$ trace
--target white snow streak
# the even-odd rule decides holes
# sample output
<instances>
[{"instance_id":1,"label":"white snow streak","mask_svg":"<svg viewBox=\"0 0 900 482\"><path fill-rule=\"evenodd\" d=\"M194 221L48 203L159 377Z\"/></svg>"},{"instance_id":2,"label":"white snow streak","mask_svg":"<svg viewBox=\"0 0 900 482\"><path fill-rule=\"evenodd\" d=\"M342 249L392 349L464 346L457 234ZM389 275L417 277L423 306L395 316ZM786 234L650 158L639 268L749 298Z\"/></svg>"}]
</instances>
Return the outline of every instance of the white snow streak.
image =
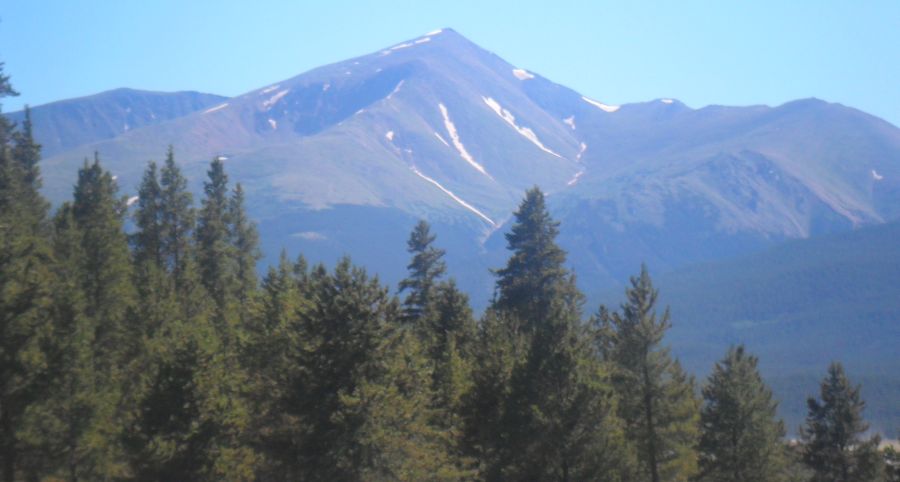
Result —
<instances>
[{"instance_id":1,"label":"white snow streak","mask_svg":"<svg viewBox=\"0 0 900 482\"><path fill-rule=\"evenodd\" d=\"M439 29L432 31L424 35L428 36L432 36L437 35L443 32L443 29Z\"/></svg>"},{"instance_id":2,"label":"white snow streak","mask_svg":"<svg viewBox=\"0 0 900 482\"><path fill-rule=\"evenodd\" d=\"M269 109L289 92L290 89L286 89L277 93L271 97L267 100L263 102L263 108Z\"/></svg>"},{"instance_id":3,"label":"white snow streak","mask_svg":"<svg viewBox=\"0 0 900 482\"><path fill-rule=\"evenodd\" d=\"M493 179L486 171L482 165L475 161L473 157L468 152L460 140L456 127L450 119L447 109L443 103L439 103L438 105L443 117L444 123L453 144L458 151L461 157L477 170L488 177Z\"/></svg>"},{"instance_id":4,"label":"white snow streak","mask_svg":"<svg viewBox=\"0 0 900 482\"><path fill-rule=\"evenodd\" d=\"M580 144L580 149L576 157L576 161L580 161L581 158L585 151L586 151L587 147L586 143L582 142Z\"/></svg>"},{"instance_id":5,"label":"white snow streak","mask_svg":"<svg viewBox=\"0 0 900 482\"><path fill-rule=\"evenodd\" d=\"M322 88L322 92L328 91L331 88L330 83L325 83Z\"/></svg>"},{"instance_id":6,"label":"white snow streak","mask_svg":"<svg viewBox=\"0 0 900 482\"><path fill-rule=\"evenodd\" d=\"M261 94L265 94L273 91L277 89L280 86L277 84L272 86L271 86L261 90L260 93Z\"/></svg>"},{"instance_id":7,"label":"white snow streak","mask_svg":"<svg viewBox=\"0 0 900 482\"><path fill-rule=\"evenodd\" d=\"M518 69L518 68L512 70L513 75L520 80L526 80L533 79L534 75L527 71L523 69Z\"/></svg>"},{"instance_id":8,"label":"white snow streak","mask_svg":"<svg viewBox=\"0 0 900 482\"><path fill-rule=\"evenodd\" d=\"M425 43L430 41L432 39L429 37L423 37L425 38L418 39L414 41L414 44L420 44Z\"/></svg>"},{"instance_id":9,"label":"white snow streak","mask_svg":"<svg viewBox=\"0 0 900 482\"><path fill-rule=\"evenodd\" d=\"M574 116L570 116L570 117L563 119L563 122L571 127L571 129L575 130L576 128L575 120Z\"/></svg>"},{"instance_id":10,"label":"white snow streak","mask_svg":"<svg viewBox=\"0 0 900 482\"><path fill-rule=\"evenodd\" d=\"M385 135L385 136L387 140L392 142L394 138L394 131L388 131Z\"/></svg>"},{"instance_id":11,"label":"white snow streak","mask_svg":"<svg viewBox=\"0 0 900 482\"><path fill-rule=\"evenodd\" d=\"M404 84L405 80L400 80L400 81L395 87L392 91L387 97L388 100L392 98L396 93L398 93L402 85Z\"/></svg>"},{"instance_id":12,"label":"white snow streak","mask_svg":"<svg viewBox=\"0 0 900 482\"><path fill-rule=\"evenodd\" d=\"M203 112L203 114L206 114L214 112L223 109L229 105L227 102L211 108Z\"/></svg>"},{"instance_id":13,"label":"white snow streak","mask_svg":"<svg viewBox=\"0 0 900 482\"><path fill-rule=\"evenodd\" d=\"M324 234L318 232L312 231L305 231L291 234L291 238L292 237L300 238L312 241L320 241L328 239Z\"/></svg>"},{"instance_id":14,"label":"white snow streak","mask_svg":"<svg viewBox=\"0 0 900 482\"><path fill-rule=\"evenodd\" d=\"M397 50L405 48L411 47L415 44L411 43L404 43L393 46L389 49L392 51Z\"/></svg>"},{"instance_id":15,"label":"white snow streak","mask_svg":"<svg viewBox=\"0 0 900 482\"><path fill-rule=\"evenodd\" d=\"M423 179L433 184L455 201L487 222L492 226L497 225L490 218L476 208L469 204L447 189L435 180L423 174L416 167L411 167L411 170L417 175Z\"/></svg>"},{"instance_id":16,"label":"white snow streak","mask_svg":"<svg viewBox=\"0 0 900 482\"><path fill-rule=\"evenodd\" d=\"M577 172L572 179L567 182L567 186L571 186L577 183L580 177L584 174L584 170L580 170L582 171Z\"/></svg>"},{"instance_id":17,"label":"white snow streak","mask_svg":"<svg viewBox=\"0 0 900 482\"><path fill-rule=\"evenodd\" d=\"M545 147L530 128L518 126L515 122L515 117L507 110L502 108L499 103L492 98L488 97L482 97L484 102L499 116L520 134L542 150L561 159L562 156Z\"/></svg>"},{"instance_id":18,"label":"white snow streak","mask_svg":"<svg viewBox=\"0 0 900 482\"><path fill-rule=\"evenodd\" d=\"M665 104L672 104L674 102L673 99L661 99L661 102Z\"/></svg>"},{"instance_id":19,"label":"white snow streak","mask_svg":"<svg viewBox=\"0 0 900 482\"><path fill-rule=\"evenodd\" d=\"M620 106L608 105L583 96L582 99L588 103L593 105L597 107L606 112L611 113L619 110Z\"/></svg>"},{"instance_id":20,"label":"white snow streak","mask_svg":"<svg viewBox=\"0 0 900 482\"><path fill-rule=\"evenodd\" d=\"M134 204L139 200L139 196L132 196L126 201L126 205L129 206L133 205Z\"/></svg>"},{"instance_id":21,"label":"white snow streak","mask_svg":"<svg viewBox=\"0 0 900 482\"><path fill-rule=\"evenodd\" d=\"M273 130L276 130L277 128L277 122L273 119L269 118L268 121L269 125L271 126Z\"/></svg>"},{"instance_id":22,"label":"white snow streak","mask_svg":"<svg viewBox=\"0 0 900 482\"><path fill-rule=\"evenodd\" d=\"M884 176L879 174L876 170L872 169L871 172L872 176L875 181L880 181L884 179Z\"/></svg>"},{"instance_id":23,"label":"white snow streak","mask_svg":"<svg viewBox=\"0 0 900 482\"><path fill-rule=\"evenodd\" d=\"M449 143L438 133L436 132L434 132L434 134L442 143L448 147L450 147Z\"/></svg>"}]
</instances>

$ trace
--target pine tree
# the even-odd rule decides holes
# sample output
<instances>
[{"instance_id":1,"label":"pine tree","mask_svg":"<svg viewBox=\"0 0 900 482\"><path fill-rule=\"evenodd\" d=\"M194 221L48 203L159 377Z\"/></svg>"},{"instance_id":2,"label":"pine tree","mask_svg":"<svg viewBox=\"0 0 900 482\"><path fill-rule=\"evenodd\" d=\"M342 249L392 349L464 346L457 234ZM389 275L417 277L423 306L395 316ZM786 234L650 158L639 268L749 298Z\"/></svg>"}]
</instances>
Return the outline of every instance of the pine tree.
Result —
<instances>
[{"instance_id":1,"label":"pine tree","mask_svg":"<svg viewBox=\"0 0 900 482\"><path fill-rule=\"evenodd\" d=\"M25 130L18 133L4 115L0 115L0 470L3 481L13 481L23 463L23 417L29 407L43 397L47 386L46 357L42 345L49 328L48 324L52 281L50 248L46 240L46 203L38 191L40 184L36 164L39 157L39 146L31 139L30 116L26 118ZM13 89L0 63L0 99L17 94Z\"/></svg>"},{"instance_id":2,"label":"pine tree","mask_svg":"<svg viewBox=\"0 0 900 482\"><path fill-rule=\"evenodd\" d=\"M472 375L472 388L464 395L462 409L464 426L463 443L466 453L476 461L479 480L502 480L503 459L508 451L508 441L503 423L507 418L507 400L510 396L511 379L515 368L523 362L527 340L517 328L518 323L509 319L510 315L490 309L482 317L475 345Z\"/></svg>"},{"instance_id":3,"label":"pine tree","mask_svg":"<svg viewBox=\"0 0 900 482\"><path fill-rule=\"evenodd\" d=\"M67 203L60 208L54 220L54 297L51 311L52 327L45 348L48 358L48 388L41 400L29 408L26 420L28 443L42 456L28 469L31 477L58 475L72 481L106 479L123 476L126 472L118 446L118 409L120 398L120 377L103 357L114 357L96 340L102 333L103 317L88 315L89 301L83 278L87 254L84 245L84 235L75 218L72 206Z\"/></svg>"},{"instance_id":4,"label":"pine tree","mask_svg":"<svg viewBox=\"0 0 900 482\"><path fill-rule=\"evenodd\" d=\"M40 224L34 229L43 229L49 207L49 204L40 193L42 185L39 166L41 147L34 139L30 108L26 106L24 112L24 119L20 128L13 135L15 145L12 154L19 176L21 176L22 186L20 202L25 209L29 210L31 219Z\"/></svg>"},{"instance_id":5,"label":"pine tree","mask_svg":"<svg viewBox=\"0 0 900 482\"><path fill-rule=\"evenodd\" d=\"M184 185L170 147L163 173L163 184L159 184L155 164L149 163L139 190L139 201L134 216L137 231L132 235L135 263L135 282L140 301L135 314L137 326L143 327L141 352L131 361L127 404L133 409L123 439L129 462L137 480L196 480L201 478L208 462L204 450L211 436L210 422L202 420L199 406L201 398L194 381L200 367L199 341L210 336L201 296L195 296L199 287L194 281L193 264L190 258L189 226L185 226L185 217L191 218L190 195L183 191Z\"/></svg>"},{"instance_id":6,"label":"pine tree","mask_svg":"<svg viewBox=\"0 0 900 482\"><path fill-rule=\"evenodd\" d=\"M430 371L415 339L398 327L400 312L399 304L376 279L370 279L362 269L353 267L348 259L343 259L330 275L322 266L314 268L310 276L310 307L296 313L289 331L300 338L294 343L301 349L290 354L291 372L280 403L285 424L297 431L279 451L285 478L308 480L415 480L427 473L440 474L446 459L440 450L436 435L429 426Z\"/></svg>"},{"instance_id":7,"label":"pine tree","mask_svg":"<svg viewBox=\"0 0 900 482\"><path fill-rule=\"evenodd\" d=\"M304 348L301 334L292 329L293 323L301 311L308 310L311 302L306 295L304 281L307 268L290 262L285 252L281 252L278 267L270 267L263 280L259 305L247 330L247 342L242 354L242 363L249 373L251 387L250 406L253 414L249 436L266 459L262 469L257 475L264 480L289 480L296 477L296 469L290 461L294 459L291 448L296 441L297 434L304 430L295 418L283 416L291 409L285 405L285 400L291 398L286 391L291 385L291 378L297 372L293 357Z\"/></svg>"},{"instance_id":8,"label":"pine tree","mask_svg":"<svg viewBox=\"0 0 900 482\"><path fill-rule=\"evenodd\" d=\"M430 226L425 220L420 220L411 232L407 245L407 250L413 257L407 268L409 274L407 278L401 281L399 288L401 293L409 291L403 305L404 317L408 323L415 325L428 315L433 303L433 293L438 279L446 272L446 266L442 258L446 251L432 246L436 238L430 231Z\"/></svg>"},{"instance_id":9,"label":"pine tree","mask_svg":"<svg viewBox=\"0 0 900 482\"><path fill-rule=\"evenodd\" d=\"M213 302L217 312L217 324L224 325L230 296L234 291L234 255L229 227L229 207L227 179L221 158L217 158L212 161L208 174L209 179L204 184L204 196L198 219L198 225L196 234L200 280ZM219 326L224 331L227 327Z\"/></svg>"},{"instance_id":10,"label":"pine tree","mask_svg":"<svg viewBox=\"0 0 900 482\"><path fill-rule=\"evenodd\" d=\"M256 264L261 257L258 235L255 224L248 217L245 211L245 197L243 189L240 184L237 184L229 203L228 214L230 237L235 255L235 272L234 277L236 282L233 295L238 305L239 322L242 327L246 325L249 314L251 302L257 287Z\"/></svg>"},{"instance_id":11,"label":"pine tree","mask_svg":"<svg viewBox=\"0 0 900 482\"><path fill-rule=\"evenodd\" d=\"M101 167L98 155L90 165L87 160L78 173L78 181L75 187L72 215L80 233L83 265L79 277L86 297L85 314L96 322L95 345L95 356L103 360L104 370L111 375L118 370L124 356L133 351L137 336L126 323L126 317L133 303L132 266L126 236L123 229L125 209L125 203L118 195L118 189L112 175Z\"/></svg>"},{"instance_id":12,"label":"pine tree","mask_svg":"<svg viewBox=\"0 0 900 482\"><path fill-rule=\"evenodd\" d=\"M804 461L814 473L813 482L837 482L874 481L883 475L878 445L881 440L876 436L864 441L862 435L869 429L861 414L866 404L861 398L859 386L852 386L845 374L841 363L830 364L826 378L821 382L820 399L810 397L807 402L809 412L805 423L800 432L804 447Z\"/></svg>"},{"instance_id":13,"label":"pine tree","mask_svg":"<svg viewBox=\"0 0 900 482\"><path fill-rule=\"evenodd\" d=\"M228 195L228 180L221 157L212 161L204 187L205 194L199 214L196 235L197 261L200 281L211 301L212 309L208 319L213 330L198 341L199 367L194 378L199 395L201 422L212 427L212 442L207 448L205 456L209 464L204 468L207 477L231 480L246 480L251 478L258 455L248 443L244 429L250 422L248 407L248 376L240 363L246 306L240 305L255 293L248 293L245 299L238 298L246 278L255 275L246 271L247 265L244 260L245 279L238 279L239 257L248 253L238 253L234 241L235 227L231 200ZM241 194L238 203L242 208L243 199Z\"/></svg>"},{"instance_id":14,"label":"pine tree","mask_svg":"<svg viewBox=\"0 0 900 482\"><path fill-rule=\"evenodd\" d=\"M187 190L187 182L175 161L173 148L169 146L164 165L161 170L160 189L160 203L162 210L160 231L161 241L161 249L165 265L173 275L176 292L183 292L188 288L186 274L190 269L188 265L192 262L192 249L191 237L194 229L195 217L192 194Z\"/></svg>"},{"instance_id":15,"label":"pine tree","mask_svg":"<svg viewBox=\"0 0 900 482\"><path fill-rule=\"evenodd\" d=\"M164 271L162 223L163 214L161 188L156 163L151 161L145 170L138 193L137 209L134 215L134 220L137 232L131 236L136 265L140 266L149 263Z\"/></svg>"},{"instance_id":16,"label":"pine tree","mask_svg":"<svg viewBox=\"0 0 900 482\"><path fill-rule=\"evenodd\" d=\"M636 449L638 464L638 478L655 482L686 479L697 472L697 456L694 450L698 435L699 402L695 399L693 379L684 372L677 360L672 360L668 349L661 346L664 334L670 326L668 309L658 319L655 310L657 292L653 287L646 267L642 267L640 276L631 278L631 285L626 291L627 302L623 304L621 313L611 313L602 306L596 320L599 325L597 342L598 348L608 362L612 364L614 389L619 396L618 413L625 423L628 440Z\"/></svg>"},{"instance_id":17,"label":"pine tree","mask_svg":"<svg viewBox=\"0 0 900 482\"><path fill-rule=\"evenodd\" d=\"M699 444L701 476L699 480L746 482L761 482L782 480L784 466L783 423L776 418L777 402L773 400L772 393L763 381L757 369L757 358L746 353L743 346L730 348L724 359L717 363L703 391L705 403L701 413L701 436Z\"/></svg>"},{"instance_id":18,"label":"pine tree","mask_svg":"<svg viewBox=\"0 0 900 482\"><path fill-rule=\"evenodd\" d=\"M505 267L496 271L497 278L495 298L493 305L495 309L509 312L524 323L523 328L527 331L533 331L535 327L547 314L560 286L565 284L569 274L564 267L565 252L555 244L555 239L559 231L559 223L552 220L546 207L543 193L536 187L527 191L524 199L514 214L516 222L505 236L507 241L507 249L512 253Z\"/></svg>"},{"instance_id":19,"label":"pine tree","mask_svg":"<svg viewBox=\"0 0 900 482\"><path fill-rule=\"evenodd\" d=\"M574 277L564 266L566 253L554 243L559 224L552 220L545 206L543 194L535 188L528 191L515 214L515 223L507 235L508 247L512 253L505 268L498 270L497 295L491 309L501 315L493 319L513 324L502 330L513 346L499 349L500 365L484 364L487 373L476 377L476 383L500 377L510 388L502 401L489 394L491 387L475 387L476 396L488 394L487 400L475 401L500 418L496 426L498 441L481 441L487 480L583 480L593 478L602 473L613 479L628 465L625 455L616 449L622 431L613 411L612 393L605 381L586 329L581 320L582 295L576 287ZM508 374L493 372L509 361L513 362ZM516 357L516 338L521 339L521 358Z\"/></svg>"}]
</instances>

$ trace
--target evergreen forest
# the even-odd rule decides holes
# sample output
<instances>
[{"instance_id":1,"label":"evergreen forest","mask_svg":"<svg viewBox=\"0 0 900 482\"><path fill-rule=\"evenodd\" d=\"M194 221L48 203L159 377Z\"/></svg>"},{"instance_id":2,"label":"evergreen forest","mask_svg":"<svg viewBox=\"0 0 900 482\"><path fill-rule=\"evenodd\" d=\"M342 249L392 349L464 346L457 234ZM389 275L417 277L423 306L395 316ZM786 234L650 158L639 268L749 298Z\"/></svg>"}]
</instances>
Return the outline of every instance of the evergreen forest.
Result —
<instances>
[{"instance_id":1,"label":"evergreen forest","mask_svg":"<svg viewBox=\"0 0 900 482\"><path fill-rule=\"evenodd\" d=\"M646 268L638 266L619 306L587 307L556 238L561 226L551 218L539 188L526 191L507 235L508 261L494 271L496 282L492 304L478 316L447 270L440 243L424 220L408 236L408 276L395 288L345 258L329 267L282 255L279 263L258 274L259 239L240 184L230 185L224 159L211 160L201 200L194 199L171 148L161 163L148 162L137 198L125 199L98 154L77 172L70 202L51 207L41 194L40 153L28 115L18 126L0 116L0 468L2 481L650 481L900 481L900 457L867 430L860 391L837 362L823 369L821 391L808 399L808 416L796 440L788 440L772 394L757 370L757 358L740 345L727 349L706 380L697 381L668 350L664 336L679 315L657 304L658 293ZM0 72L0 96L16 95L8 78Z\"/></svg>"}]
</instances>

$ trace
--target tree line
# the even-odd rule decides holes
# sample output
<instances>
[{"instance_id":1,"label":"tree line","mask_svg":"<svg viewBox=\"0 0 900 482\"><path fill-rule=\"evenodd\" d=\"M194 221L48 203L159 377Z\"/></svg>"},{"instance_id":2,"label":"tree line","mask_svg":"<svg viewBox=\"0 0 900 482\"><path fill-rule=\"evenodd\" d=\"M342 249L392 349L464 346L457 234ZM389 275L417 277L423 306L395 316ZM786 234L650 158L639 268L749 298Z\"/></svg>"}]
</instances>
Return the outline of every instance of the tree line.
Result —
<instances>
[{"instance_id":1,"label":"tree line","mask_svg":"<svg viewBox=\"0 0 900 482\"><path fill-rule=\"evenodd\" d=\"M896 453L878 450L878 437L867 438L860 393L837 362L829 367L818 397L809 398L809 415L797 441L788 441L771 392L757 371L757 359L740 346L730 348L702 385L683 369L662 341L671 323L669 311L656 308L657 292L645 267L631 279L619 308L600 307L589 317L564 252L555 242L560 225L550 217L540 189L527 190L506 237L510 257L496 272L495 294L489 308L478 318L450 276L428 223L419 221L410 235L408 275L395 292L345 257L332 268L285 256L257 279L258 234L246 211L241 184L230 186L222 158L212 160L198 207L170 147L161 166L148 162L136 198L124 199L97 155L79 170L71 201L53 209L40 193L39 151L27 111L21 127L0 116L0 460L3 481L201 481L205 480L490 481L859 481L900 480ZM0 97L16 94L0 68Z\"/></svg>"}]
</instances>

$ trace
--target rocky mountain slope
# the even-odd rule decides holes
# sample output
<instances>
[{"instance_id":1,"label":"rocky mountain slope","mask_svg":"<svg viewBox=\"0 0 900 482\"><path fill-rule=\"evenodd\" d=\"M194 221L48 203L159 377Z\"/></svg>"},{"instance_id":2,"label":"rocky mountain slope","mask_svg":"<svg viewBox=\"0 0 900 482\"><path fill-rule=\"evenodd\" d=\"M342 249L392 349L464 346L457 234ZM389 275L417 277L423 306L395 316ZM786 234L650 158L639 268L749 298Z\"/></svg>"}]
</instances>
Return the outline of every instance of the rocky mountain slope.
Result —
<instances>
[{"instance_id":1,"label":"rocky mountain slope","mask_svg":"<svg viewBox=\"0 0 900 482\"><path fill-rule=\"evenodd\" d=\"M405 264L403 237L417 217L429 218L450 253L451 268L480 303L489 297L491 280L486 270L503 260L503 227L525 188L537 184L550 194L552 207L563 224L562 241L588 293L620 283L645 260L657 272L699 261L720 259L770 246L781 241L882 223L900 216L900 129L855 109L810 98L777 106L691 108L671 98L618 106L604 104L510 63L447 28L353 59L325 66L230 99L198 94L172 94L166 113L137 109L120 98L135 91L118 91L94 96L105 108L79 109L81 122L70 122L65 102L35 109L39 137L49 147L44 165L46 191L55 202L67 198L75 169L96 150L127 192L133 192L147 159L159 159L170 143L198 189L209 159L224 155L232 179L244 183L270 257L284 247L328 262L347 252L396 281ZM89 135L79 133L80 125L104 124ZM134 116L118 127L124 113Z\"/></svg>"}]
</instances>

